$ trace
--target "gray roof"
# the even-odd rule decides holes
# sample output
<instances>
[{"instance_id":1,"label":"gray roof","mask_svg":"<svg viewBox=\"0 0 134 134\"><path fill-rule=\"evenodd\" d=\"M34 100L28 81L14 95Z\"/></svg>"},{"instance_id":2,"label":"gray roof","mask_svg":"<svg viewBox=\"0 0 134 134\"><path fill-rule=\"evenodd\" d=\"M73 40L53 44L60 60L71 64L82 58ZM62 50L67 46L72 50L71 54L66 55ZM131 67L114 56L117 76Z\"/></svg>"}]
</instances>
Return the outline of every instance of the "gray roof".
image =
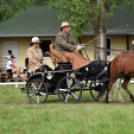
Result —
<instances>
[{"instance_id":1,"label":"gray roof","mask_svg":"<svg viewBox=\"0 0 134 134\"><path fill-rule=\"evenodd\" d=\"M59 21L57 16L55 12L50 9L49 7L45 6L36 6L19 15L0 23L0 37L18 37L45 36L54 36L59 32L61 21ZM116 10L112 11L114 12L114 16L110 19L108 21L108 28L108 34L115 35L134 35L134 14L133 14L122 6L119 6ZM93 32L89 32L91 33L86 33L86 35L93 35ZM126 26L125 24L129 24L128 25L127 29ZM122 26L123 27L120 27L118 26ZM109 31L113 31L111 32L109 32ZM125 25L125 26L124 26L121 25ZM114 29L117 28L119 29Z\"/></svg>"},{"instance_id":2,"label":"gray roof","mask_svg":"<svg viewBox=\"0 0 134 134\"><path fill-rule=\"evenodd\" d=\"M57 16L54 11L50 10L50 8L46 6L36 6L17 16L5 21L0 24L0 37L14 37L31 36L55 36L59 30L61 22L58 20Z\"/></svg>"},{"instance_id":3,"label":"gray roof","mask_svg":"<svg viewBox=\"0 0 134 134\"><path fill-rule=\"evenodd\" d=\"M108 28L108 33L108 34L115 35L134 35L134 14L130 11L122 6L117 7L115 10L111 11L114 13L114 16L108 20L107 26ZM113 31L111 32L109 32L109 31Z\"/></svg>"}]
</instances>

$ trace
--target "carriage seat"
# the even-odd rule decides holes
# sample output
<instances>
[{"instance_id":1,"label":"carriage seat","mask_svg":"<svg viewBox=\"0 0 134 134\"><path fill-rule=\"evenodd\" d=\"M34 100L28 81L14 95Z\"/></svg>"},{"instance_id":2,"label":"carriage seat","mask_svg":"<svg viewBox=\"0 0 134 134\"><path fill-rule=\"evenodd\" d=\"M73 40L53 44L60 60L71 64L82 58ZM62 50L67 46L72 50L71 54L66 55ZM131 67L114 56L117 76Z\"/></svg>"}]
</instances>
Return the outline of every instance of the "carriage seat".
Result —
<instances>
[{"instance_id":1,"label":"carriage seat","mask_svg":"<svg viewBox=\"0 0 134 134\"><path fill-rule=\"evenodd\" d=\"M53 64L55 65L56 63L62 66L62 68L67 69L71 69L72 68L72 64L70 64L70 61L65 57L64 56L64 55L59 52L55 50L55 46L56 45L52 44L50 46L50 52L47 52L48 56L49 54L51 58Z\"/></svg>"},{"instance_id":2,"label":"carriage seat","mask_svg":"<svg viewBox=\"0 0 134 134\"><path fill-rule=\"evenodd\" d=\"M59 52L55 50L55 46L56 45L52 44L50 46L50 52L47 52L47 54L49 54L53 63L55 64L56 63L60 63L58 64L63 63L70 63L70 62L67 58L63 56L64 55Z\"/></svg>"}]
</instances>

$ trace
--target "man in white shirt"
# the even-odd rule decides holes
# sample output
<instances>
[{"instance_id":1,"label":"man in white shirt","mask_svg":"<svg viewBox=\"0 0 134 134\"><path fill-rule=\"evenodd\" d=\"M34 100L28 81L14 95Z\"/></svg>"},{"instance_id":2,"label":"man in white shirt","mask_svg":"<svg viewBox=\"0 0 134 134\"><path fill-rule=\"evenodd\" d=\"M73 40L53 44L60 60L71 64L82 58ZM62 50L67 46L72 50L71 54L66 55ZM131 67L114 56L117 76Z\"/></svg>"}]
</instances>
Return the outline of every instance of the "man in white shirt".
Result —
<instances>
[{"instance_id":1,"label":"man in white shirt","mask_svg":"<svg viewBox=\"0 0 134 134\"><path fill-rule=\"evenodd\" d=\"M19 67L15 67L14 69L14 66L10 57L11 56L6 56L4 57L8 59L7 64L7 72L10 72L13 73L11 74L16 73L17 77L20 78L19 74L20 76L20 68Z\"/></svg>"}]
</instances>

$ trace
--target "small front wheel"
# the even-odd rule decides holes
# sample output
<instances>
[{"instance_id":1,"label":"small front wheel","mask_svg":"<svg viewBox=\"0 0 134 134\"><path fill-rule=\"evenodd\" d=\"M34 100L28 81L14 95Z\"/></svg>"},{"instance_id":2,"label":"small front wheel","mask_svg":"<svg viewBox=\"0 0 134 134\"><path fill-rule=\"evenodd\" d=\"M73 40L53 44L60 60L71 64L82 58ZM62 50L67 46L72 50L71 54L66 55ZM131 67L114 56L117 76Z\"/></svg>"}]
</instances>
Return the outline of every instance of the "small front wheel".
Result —
<instances>
[{"instance_id":1,"label":"small front wheel","mask_svg":"<svg viewBox=\"0 0 134 134\"><path fill-rule=\"evenodd\" d=\"M90 83L90 93L94 100L97 101L99 100L99 93L101 90L101 86L102 88L103 83L98 83L95 81L94 81Z\"/></svg>"},{"instance_id":2,"label":"small front wheel","mask_svg":"<svg viewBox=\"0 0 134 134\"><path fill-rule=\"evenodd\" d=\"M43 104L47 99L48 95L48 91L44 82L40 79L33 79L27 86L26 90L27 96L30 102L32 103Z\"/></svg>"},{"instance_id":3,"label":"small front wheel","mask_svg":"<svg viewBox=\"0 0 134 134\"><path fill-rule=\"evenodd\" d=\"M61 102L64 103L76 103L80 100L82 93L82 88L80 82L74 77L66 77L62 78L58 85L57 89L58 91L58 96Z\"/></svg>"}]
</instances>

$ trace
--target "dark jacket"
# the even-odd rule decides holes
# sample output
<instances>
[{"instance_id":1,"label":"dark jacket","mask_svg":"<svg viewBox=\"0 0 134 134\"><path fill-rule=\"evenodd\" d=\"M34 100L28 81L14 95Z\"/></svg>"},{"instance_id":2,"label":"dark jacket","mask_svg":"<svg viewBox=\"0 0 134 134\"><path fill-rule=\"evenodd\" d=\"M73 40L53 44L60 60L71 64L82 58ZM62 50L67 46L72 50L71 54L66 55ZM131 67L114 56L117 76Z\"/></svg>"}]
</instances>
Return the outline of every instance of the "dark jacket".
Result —
<instances>
[{"instance_id":1,"label":"dark jacket","mask_svg":"<svg viewBox=\"0 0 134 134\"><path fill-rule=\"evenodd\" d=\"M69 34L67 35L62 32L61 32L57 34L55 44L55 49L59 52L63 54L67 52L73 52L75 48L76 45L78 45L74 39L71 35L72 34Z\"/></svg>"}]
</instances>

